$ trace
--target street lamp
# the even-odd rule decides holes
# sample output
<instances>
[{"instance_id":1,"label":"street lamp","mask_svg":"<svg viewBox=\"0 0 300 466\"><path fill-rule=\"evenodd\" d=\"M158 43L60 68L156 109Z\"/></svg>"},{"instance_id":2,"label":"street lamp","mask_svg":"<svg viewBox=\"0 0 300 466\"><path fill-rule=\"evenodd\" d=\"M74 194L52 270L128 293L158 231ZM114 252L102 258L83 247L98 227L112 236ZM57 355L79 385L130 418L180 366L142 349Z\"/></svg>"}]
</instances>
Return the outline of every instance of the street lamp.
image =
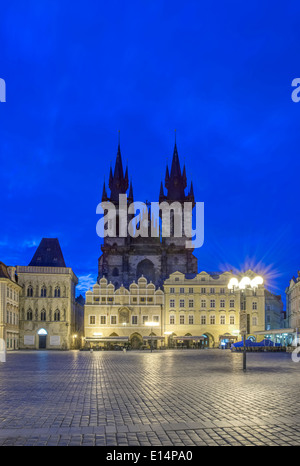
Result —
<instances>
[{"instance_id":1,"label":"street lamp","mask_svg":"<svg viewBox=\"0 0 300 466\"><path fill-rule=\"evenodd\" d=\"M145 322L145 325L151 327L151 331L150 335L151 339L151 354L153 349L152 338L152 328L156 326L156 327L160 325L159 324L158 322L151 321L147 321L149 322Z\"/></svg>"},{"instance_id":2,"label":"street lamp","mask_svg":"<svg viewBox=\"0 0 300 466\"><path fill-rule=\"evenodd\" d=\"M241 319L240 324L241 332L243 335L244 346L243 357L243 370L246 371L246 347L247 325L246 298L245 293L245 289L256 289L258 286L263 284L263 278L260 276L255 276L252 280L248 276L244 276L239 282L236 277L231 278L228 284L228 289L232 290L239 289L241 292L240 296L241 302L241 310L240 317Z\"/></svg>"}]
</instances>

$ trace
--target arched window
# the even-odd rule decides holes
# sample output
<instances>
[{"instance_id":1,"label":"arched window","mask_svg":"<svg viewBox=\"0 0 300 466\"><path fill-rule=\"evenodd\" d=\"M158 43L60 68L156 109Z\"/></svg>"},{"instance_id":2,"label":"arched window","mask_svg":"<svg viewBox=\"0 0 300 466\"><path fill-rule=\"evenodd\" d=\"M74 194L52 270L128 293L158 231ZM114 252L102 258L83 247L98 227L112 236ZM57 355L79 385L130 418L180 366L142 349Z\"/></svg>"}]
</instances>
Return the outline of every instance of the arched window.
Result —
<instances>
[{"instance_id":1,"label":"arched window","mask_svg":"<svg viewBox=\"0 0 300 466\"><path fill-rule=\"evenodd\" d=\"M54 293L54 297L60 297L60 287L57 286L55 289Z\"/></svg>"},{"instance_id":2,"label":"arched window","mask_svg":"<svg viewBox=\"0 0 300 466\"><path fill-rule=\"evenodd\" d=\"M43 310L41 312L41 321L46 321L46 312L47 311Z\"/></svg>"},{"instance_id":3,"label":"arched window","mask_svg":"<svg viewBox=\"0 0 300 466\"><path fill-rule=\"evenodd\" d=\"M46 297L47 295L47 291L45 286L44 285L41 289L41 297Z\"/></svg>"},{"instance_id":4,"label":"arched window","mask_svg":"<svg viewBox=\"0 0 300 466\"><path fill-rule=\"evenodd\" d=\"M54 321L60 321L60 311L58 310L56 310L54 314Z\"/></svg>"},{"instance_id":5,"label":"arched window","mask_svg":"<svg viewBox=\"0 0 300 466\"><path fill-rule=\"evenodd\" d=\"M32 321L33 317L33 314L31 309L30 308L27 312L27 320Z\"/></svg>"},{"instance_id":6,"label":"arched window","mask_svg":"<svg viewBox=\"0 0 300 466\"><path fill-rule=\"evenodd\" d=\"M33 289L31 285L27 288L27 297L32 297L33 295Z\"/></svg>"}]
</instances>

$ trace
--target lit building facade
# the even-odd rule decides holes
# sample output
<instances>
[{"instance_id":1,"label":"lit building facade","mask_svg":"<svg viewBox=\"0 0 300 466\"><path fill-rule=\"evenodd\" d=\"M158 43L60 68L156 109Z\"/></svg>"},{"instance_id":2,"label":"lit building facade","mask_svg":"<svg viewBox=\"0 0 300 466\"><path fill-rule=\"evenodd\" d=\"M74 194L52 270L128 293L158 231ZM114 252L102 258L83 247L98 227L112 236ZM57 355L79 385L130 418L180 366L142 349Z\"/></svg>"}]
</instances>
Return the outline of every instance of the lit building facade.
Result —
<instances>
[{"instance_id":1,"label":"lit building facade","mask_svg":"<svg viewBox=\"0 0 300 466\"><path fill-rule=\"evenodd\" d=\"M19 349L19 310L20 294L22 289L20 285L18 284L16 274L16 268L7 266L2 262L0 262L0 339L8 352Z\"/></svg>"},{"instance_id":2,"label":"lit building facade","mask_svg":"<svg viewBox=\"0 0 300 466\"><path fill-rule=\"evenodd\" d=\"M74 345L74 334L80 338L79 330L76 324L76 311L75 290L78 280L72 269L66 266L58 240L54 238L43 238L32 259L28 266L17 266L18 281L22 288L22 292L20 296L20 317L19 322L20 340L19 345L20 349L71 349Z\"/></svg>"},{"instance_id":3,"label":"lit building facade","mask_svg":"<svg viewBox=\"0 0 300 466\"><path fill-rule=\"evenodd\" d=\"M298 271L297 277L293 277L290 281L289 285L286 289L286 311L288 323L288 326L294 328L300 328L300 271Z\"/></svg>"},{"instance_id":4,"label":"lit building facade","mask_svg":"<svg viewBox=\"0 0 300 466\"><path fill-rule=\"evenodd\" d=\"M122 286L116 290L113 284L108 282L106 278L101 278L100 281L93 286L93 290L86 293L85 314L85 338L86 346L91 347L99 347L110 348L115 345L120 345L125 346L129 343L132 348L139 348L150 343L154 346L159 346L164 339L163 332L165 324L164 319L164 294L162 290L156 288L153 283L148 283L146 277L139 277L137 283L133 282L128 289ZM147 324L154 323L152 327Z\"/></svg>"}]
</instances>

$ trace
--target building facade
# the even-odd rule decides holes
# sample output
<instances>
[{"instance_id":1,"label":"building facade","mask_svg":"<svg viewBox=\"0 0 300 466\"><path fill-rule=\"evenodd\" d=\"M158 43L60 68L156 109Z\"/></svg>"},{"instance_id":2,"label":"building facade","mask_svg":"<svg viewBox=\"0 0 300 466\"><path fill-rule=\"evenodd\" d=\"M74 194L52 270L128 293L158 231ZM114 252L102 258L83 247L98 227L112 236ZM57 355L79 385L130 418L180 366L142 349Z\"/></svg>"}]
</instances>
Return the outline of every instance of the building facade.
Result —
<instances>
[{"instance_id":1,"label":"building facade","mask_svg":"<svg viewBox=\"0 0 300 466\"><path fill-rule=\"evenodd\" d=\"M280 295L276 295L272 293L265 289L265 330L279 329L284 327L283 310L283 304L282 299Z\"/></svg>"},{"instance_id":2,"label":"building facade","mask_svg":"<svg viewBox=\"0 0 300 466\"><path fill-rule=\"evenodd\" d=\"M164 291L158 289L144 277L140 277L137 283L132 283L128 289L121 287L117 289L104 278L94 285L93 290L86 292L85 317L85 342L87 347L105 347L130 344L131 348L137 348L143 345L153 345L157 347L174 347L179 346L192 347L228 347L241 338L240 317L242 301L246 312L248 324L247 337L255 339L255 331L265 330L265 305L264 286L260 285L255 289L245 289L241 300L241 290L228 290L228 284L230 279L235 276L230 272L218 274L199 273L192 278L188 278L180 272L174 272L164 283ZM249 270L245 275L252 277L256 275ZM152 328L147 325L154 322Z\"/></svg>"},{"instance_id":3,"label":"building facade","mask_svg":"<svg viewBox=\"0 0 300 466\"><path fill-rule=\"evenodd\" d=\"M128 289L122 286L117 289L103 277L100 281L93 286L93 290L86 293L85 314L85 341L87 347L101 347L110 348L116 345L126 346L128 343L132 348L136 349L150 343L154 346L160 345L164 339L163 335L165 326L164 315L164 294L162 290L156 288L153 283L148 283L146 277L140 277L136 283L132 282ZM148 325L151 321L154 323L152 327Z\"/></svg>"},{"instance_id":4,"label":"building facade","mask_svg":"<svg viewBox=\"0 0 300 466\"><path fill-rule=\"evenodd\" d=\"M299 329L300 325L300 272L299 270L296 277L294 276L290 281L289 285L286 289L286 316L288 323L288 327L295 328Z\"/></svg>"},{"instance_id":5,"label":"building facade","mask_svg":"<svg viewBox=\"0 0 300 466\"><path fill-rule=\"evenodd\" d=\"M193 278L187 278L180 272L173 273L164 283L165 296L166 330L170 336L169 344L180 341L183 345L188 346L197 342L195 335L198 339L199 344L205 347L227 347L241 338L240 316L242 311L246 312L247 318L247 337L255 338L254 331L264 330L265 310L264 288L261 284L255 289L246 289L242 291L237 289L228 289L230 278L246 276L252 278L256 275L250 270L244 274L237 276L230 272L214 273L201 272Z\"/></svg>"},{"instance_id":6,"label":"building facade","mask_svg":"<svg viewBox=\"0 0 300 466\"><path fill-rule=\"evenodd\" d=\"M76 314L75 290L78 280L72 269L66 266L58 240L54 238L43 238L32 259L28 266L17 266L18 281L22 288L20 299L20 312L19 327L20 337L19 348L24 349L71 349L75 344L73 335L78 333L75 320Z\"/></svg>"},{"instance_id":7,"label":"building facade","mask_svg":"<svg viewBox=\"0 0 300 466\"><path fill-rule=\"evenodd\" d=\"M0 262L0 341L0 347L6 347L7 351L17 350L19 347L19 312L20 294L22 290L21 286L18 283L16 275L16 268L7 266L2 262Z\"/></svg>"}]
</instances>

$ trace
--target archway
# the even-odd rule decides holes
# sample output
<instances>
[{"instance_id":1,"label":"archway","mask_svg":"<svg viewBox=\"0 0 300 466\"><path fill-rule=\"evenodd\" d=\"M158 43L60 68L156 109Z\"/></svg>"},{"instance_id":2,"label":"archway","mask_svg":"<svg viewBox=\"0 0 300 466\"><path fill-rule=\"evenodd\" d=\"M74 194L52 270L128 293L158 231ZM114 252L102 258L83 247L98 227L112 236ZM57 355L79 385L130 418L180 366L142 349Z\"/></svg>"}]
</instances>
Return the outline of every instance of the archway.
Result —
<instances>
[{"instance_id":1,"label":"archway","mask_svg":"<svg viewBox=\"0 0 300 466\"><path fill-rule=\"evenodd\" d=\"M43 328L40 328L37 333L39 338L39 349L46 349L47 343L47 336L48 332Z\"/></svg>"},{"instance_id":2,"label":"archway","mask_svg":"<svg viewBox=\"0 0 300 466\"><path fill-rule=\"evenodd\" d=\"M209 333L207 332L201 335L204 337L204 341L202 342L201 342L204 348L213 347L214 347L214 337Z\"/></svg>"},{"instance_id":3,"label":"archway","mask_svg":"<svg viewBox=\"0 0 300 466\"><path fill-rule=\"evenodd\" d=\"M144 259L137 265L137 269L136 276L137 279L141 277L142 275L146 278L148 282L152 281L152 283L155 283L155 273L154 264L148 259Z\"/></svg>"},{"instance_id":4,"label":"archway","mask_svg":"<svg viewBox=\"0 0 300 466\"><path fill-rule=\"evenodd\" d=\"M143 342L143 340L142 336L138 333L133 333L130 337L130 342L132 349L138 349L142 346Z\"/></svg>"}]
</instances>

